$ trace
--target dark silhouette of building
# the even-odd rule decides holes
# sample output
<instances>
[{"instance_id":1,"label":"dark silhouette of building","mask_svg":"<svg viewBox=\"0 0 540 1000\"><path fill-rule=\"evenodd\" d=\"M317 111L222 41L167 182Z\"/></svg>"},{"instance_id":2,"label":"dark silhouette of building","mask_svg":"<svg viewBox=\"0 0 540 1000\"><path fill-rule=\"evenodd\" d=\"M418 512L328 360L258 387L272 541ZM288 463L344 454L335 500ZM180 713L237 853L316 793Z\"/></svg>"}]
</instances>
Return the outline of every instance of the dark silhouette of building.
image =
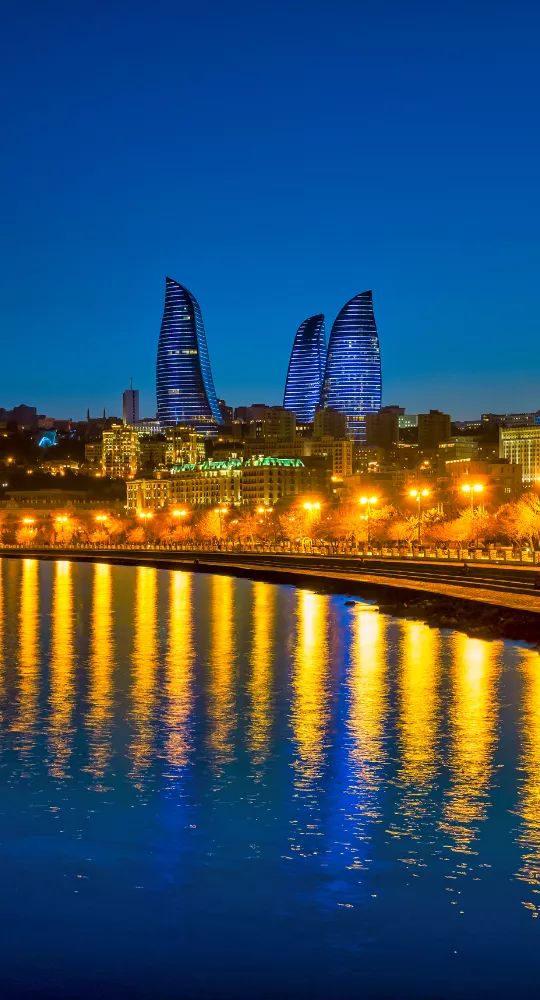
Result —
<instances>
[{"instance_id":1,"label":"dark silhouette of building","mask_svg":"<svg viewBox=\"0 0 540 1000\"><path fill-rule=\"evenodd\" d=\"M167 276L164 313L162 321L158 347L156 376L158 419L163 427L182 424L194 427L201 433L212 434L223 422L213 382L205 333L200 308L195 298L187 289Z\"/></svg>"},{"instance_id":2,"label":"dark silhouette of building","mask_svg":"<svg viewBox=\"0 0 540 1000\"><path fill-rule=\"evenodd\" d=\"M438 449L439 444L449 441L451 436L451 416L438 410L431 409L428 414L418 414L418 445L419 449L433 450Z\"/></svg>"},{"instance_id":3,"label":"dark silhouette of building","mask_svg":"<svg viewBox=\"0 0 540 1000\"><path fill-rule=\"evenodd\" d=\"M384 448L387 452L398 448L399 428L399 416L404 413L403 408L396 406L386 406L381 408L378 412L366 414L366 444Z\"/></svg>"}]
</instances>

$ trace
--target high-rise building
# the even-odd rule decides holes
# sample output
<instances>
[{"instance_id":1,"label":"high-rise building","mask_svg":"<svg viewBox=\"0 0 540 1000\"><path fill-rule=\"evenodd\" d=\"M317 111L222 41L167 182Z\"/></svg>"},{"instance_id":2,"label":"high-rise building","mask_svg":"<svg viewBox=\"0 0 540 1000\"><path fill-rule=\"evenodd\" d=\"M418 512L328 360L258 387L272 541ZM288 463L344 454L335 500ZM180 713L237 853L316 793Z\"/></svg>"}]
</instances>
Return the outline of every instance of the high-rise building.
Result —
<instances>
[{"instance_id":1,"label":"high-rise building","mask_svg":"<svg viewBox=\"0 0 540 1000\"><path fill-rule=\"evenodd\" d=\"M372 294L371 289L356 296L344 305L333 324L330 336L321 397L321 407L332 407L347 415L347 433L355 441L364 442L366 437L366 414L378 411L381 405L382 391L380 352L378 334L373 311Z\"/></svg>"},{"instance_id":2,"label":"high-rise building","mask_svg":"<svg viewBox=\"0 0 540 1000\"><path fill-rule=\"evenodd\" d=\"M307 319L301 324L296 333L290 358L284 394L284 408L292 411L299 420L313 422L315 410L319 404L326 357L326 345L324 315L320 314Z\"/></svg>"},{"instance_id":3,"label":"high-rise building","mask_svg":"<svg viewBox=\"0 0 540 1000\"><path fill-rule=\"evenodd\" d=\"M113 478L127 478L136 474L138 468L140 455L140 443L137 431L126 425L118 424L103 432L102 439L102 473Z\"/></svg>"},{"instance_id":4,"label":"high-rise building","mask_svg":"<svg viewBox=\"0 0 540 1000\"><path fill-rule=\"evenodd\" d=\"M131 388L123 392L123 423L131 425L139 421L139 391Z\"/></svg>"},{"instance_id":5,"label":"high-rise building","mask_svg":"<svg viewBox=\"0 0 540 1000\"><path fill-rule=\"evenodd\" d=\"M372 445L381 447L388 451L398 448L399 426L399 416L404 414L402 408L395 406L380 407L382 408L376 413L371 413L366 415L366 443L368 446Z\"/></svg>"},{"instance_id":6,"label":"high-rise building","mask_svg":"<svg viewBox=\"0 0 540 1000\"><path fill-rule=\"evenodd\" d=\"M499 455L511 463L522 466L522 475L524 483L540 482L540 426L519 426L521 427L499 428Z\"/></svg>"},{"instance_id":7,"label":"high-rise building","mask_svg":"<svg viewBox=\"0 0 540 1000\"><path fill-rule=\"evenodd\" d=\"M158 418L162 426L172 426L179 423L196 428L201 433L212 434L223 422L212 377L206 338L200 308L195 298L187 289L167 276L164 313L162 321L158 347L156 380L158 412Z\"/></svg>"}]
</instances>

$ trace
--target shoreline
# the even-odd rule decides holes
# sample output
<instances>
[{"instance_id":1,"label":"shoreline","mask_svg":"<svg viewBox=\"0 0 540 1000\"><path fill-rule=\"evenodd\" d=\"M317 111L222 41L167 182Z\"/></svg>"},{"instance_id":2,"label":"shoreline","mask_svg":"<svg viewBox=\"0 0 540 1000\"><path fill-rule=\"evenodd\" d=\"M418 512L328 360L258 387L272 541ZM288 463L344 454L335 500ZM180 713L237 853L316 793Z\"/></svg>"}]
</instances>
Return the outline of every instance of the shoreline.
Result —
<instances>
[{"instance_id":1,"label":"shoreline","mask_svg":"<svg viewBox=\"0 0 540 1000\"><path fill-rule=\"evenodd\" d=\"M160 569L233 576L343 596L353 603L360 601L374 602L380 612L398 618L407 618L425 622L430 627L455 629L475 638L488 639L500 638L524 642L540 650L540 613L507 607L496 602L481 601L461 596L450 596L406 586L366 580L299 572L294 569L278 569L267 566L239 565L235 563L205 561L196 554L191 557L154 557L143 552L126 554L94 551L90 553L72 552L65 550L38 551L0 550L0 558L30 559L35 558L47 561L66 561L131 566L149 566Z\"/></svg>"}]
</instances>

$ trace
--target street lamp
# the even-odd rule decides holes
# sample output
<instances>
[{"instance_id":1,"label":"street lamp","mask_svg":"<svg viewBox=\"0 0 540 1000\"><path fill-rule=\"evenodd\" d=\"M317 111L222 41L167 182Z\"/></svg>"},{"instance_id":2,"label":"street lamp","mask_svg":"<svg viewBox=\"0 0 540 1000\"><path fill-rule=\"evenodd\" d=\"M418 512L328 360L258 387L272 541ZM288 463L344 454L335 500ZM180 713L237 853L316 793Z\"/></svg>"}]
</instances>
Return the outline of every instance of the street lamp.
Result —
<instances>
[{"instance_id":1,"label":"street lamp","mask_svg":"<svg viewBox=\"0 0 540 1000\"><path fill-rule=\"evenodd\" d=\"M173 517L178 518L187 516L187 511L185 510L174 510L172 513Z\"/></svg>"},{"instance_id":2,"label":"street lamp","mask_svg":"<svg viewBox=\"0 0 540 1000\"><path fill-rule=\"evenodd\" d=\"M418 544L421 544L421 516L422 502L425 497L429 496L430 491L427 489L420 490L414 489L410 491L409 495L416 500L417 504L418 524Z\"/></svg>"},{"instance_id":3,"label":"street lamp","mask_svg":"<svg viewBox=\"0 0 540 1000\"><path fill-rule=\"evenodd\" d=\"M359 503L366 508L367 513L366 517L367 521L367 541L368 547L371 542L370 525L370 521L371 507L378 502L378 497L371 496L373 497L362 496L359 500Z\"/></svg>"},{"instance_id":4,"label":"street lamp","mask_svg":"<svg viewBox=\"0 0 540 1000\"><path fill-rule=\"evenodd\" d=\"M26 525L31 525L35 523L35 519L33 518L23 518L23 522L22 523Z\"/></svg>"},{"instance_id":5,"label":"street lamp","mask_svg":"<svg viewBox=\"0 0 540 1000\"><path fill-rule=\"evenodd\" d=\"M228 513L228 508L222 507L215 508L215 512L218 513L219 519L219 536L221 541L222 535L222 519L223 515Z\"/></svg>"},{"instance_id":6,"label":"street lamp","mask_svg":"<svg viewBox=\"0 0 540 1000\"><path fill-rule=\"evenodd\" d=\"M144 534L145 545L147 540L147 521L153 517L151 512L140 511L137 516L143 520Z\"/></svg>"},{"instance_id":7,"label":"street lamp","mask_svg":"<svg viewBox=\"0 0 540 1000\"><path fill-rule=\"evenodd\" d=\"M474 500L475 494L480 496L483 492L484 488L483 484L479 483L472 484L466 483L461 487L462 492L468 496L470 496L471 504L471 512L474 508Z\"/></svg>"},{"instance_id":8,"label":"street lamp","mask_svg":"<svg viewBox=\"0 0 540 1000\"><path fill-rule=\"evenodd\" d=\"M321 504L318 502L306 502L302 505L304 509L310 512L315 511L319 511L321 508Z\"/></svg>"}]
</instances>

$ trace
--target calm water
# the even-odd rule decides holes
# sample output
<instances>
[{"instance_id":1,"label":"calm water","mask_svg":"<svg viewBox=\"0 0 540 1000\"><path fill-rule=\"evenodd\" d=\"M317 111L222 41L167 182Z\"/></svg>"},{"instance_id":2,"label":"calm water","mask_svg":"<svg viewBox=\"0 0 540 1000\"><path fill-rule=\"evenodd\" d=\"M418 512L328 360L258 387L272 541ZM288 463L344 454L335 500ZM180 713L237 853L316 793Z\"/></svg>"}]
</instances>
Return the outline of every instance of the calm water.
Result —
<instances>
[{"instance_id":1,"label":"calm water","mask_svg":"<svg viewBox=\"0 0 540 1000\"><path fill-rule=\"evenodd\" d=\"M346 608L344 598L263 583L142 568L3 560L1 566L0 625L0 980L3 996L260 997L486 997L537 995L540 946L540 706L540 655L508 642L488 642L384 617L363 604Z\"/></svg>"}]
</instances>

